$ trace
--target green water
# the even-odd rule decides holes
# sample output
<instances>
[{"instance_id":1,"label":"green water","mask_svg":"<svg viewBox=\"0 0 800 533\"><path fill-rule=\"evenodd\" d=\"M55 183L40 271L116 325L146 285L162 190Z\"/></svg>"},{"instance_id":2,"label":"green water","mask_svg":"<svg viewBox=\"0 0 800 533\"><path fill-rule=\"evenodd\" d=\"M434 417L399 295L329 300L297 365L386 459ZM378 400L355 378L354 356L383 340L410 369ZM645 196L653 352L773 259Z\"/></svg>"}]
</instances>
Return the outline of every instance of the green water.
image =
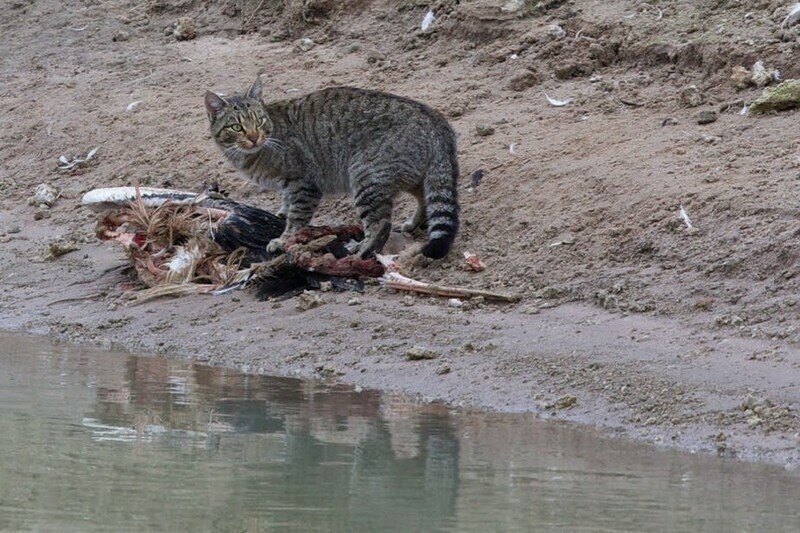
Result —
<instances>
[{"instance_id":1,"label":"green water","mask_svg":"<svg viewBox=\"0 0 800 533\"><path fill-rule=\"evenodd\" d=\"M539 421L525 415L502 415L450 410L438 405L418 405L399 396L354 391L338 385L248 375L169 359L95 352L0 334L0 530L73 531L765 531L800 531L800 474L777 468L689 456L598 437L590 432Z\"/></svg>"}]
</instances>

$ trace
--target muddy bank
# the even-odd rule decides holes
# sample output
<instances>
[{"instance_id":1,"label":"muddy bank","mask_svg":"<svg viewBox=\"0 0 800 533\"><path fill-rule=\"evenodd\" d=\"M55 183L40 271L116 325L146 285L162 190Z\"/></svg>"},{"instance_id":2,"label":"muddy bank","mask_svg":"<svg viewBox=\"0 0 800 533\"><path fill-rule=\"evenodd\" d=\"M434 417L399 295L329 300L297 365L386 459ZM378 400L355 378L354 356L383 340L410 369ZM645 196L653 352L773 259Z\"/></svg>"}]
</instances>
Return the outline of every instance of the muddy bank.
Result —
<instances>
[{"instance_id":1,"label":"muddy bank","mask_svg":"<svg viewBox=\"0 0 800 533\"><path fill-rule=\"evenodd\" d=\"M74 2L14 3L2 20L0 171L0 265L2 326L71 340L202 359L261 372L321 377L507 410L535 410L551 416L597 424L628 435L689 449L788 463L797 462L798 357L797 146L795 111L755 118L738 114L762 92L758 87L736 88L730 77L734 66L748 67L755 58L791 77L798 28L781 28L783 2L759 2L757 7L672 1L659 3L658 12L635 1L544 3L546 9L509 13L499 1L441 2L430 30L420 31L427 7L411 2L306 3L311 11L275 11L277 2L265 2L263 12L237 11L235 4L105 1L100 6ZM353 294L322 294L323 305L302 313L294 302L260 303L247 294L173 300L126 308L120 279L101 273L123 261L119 251L94 242L94 216L76 207L80 194L94 187L140 184L195 189L216 180L236 198L275 210L277 197L251 188L224 163L208 134L202 96L207 88L229 93L247 83L260 67L268 70L268 99L284 98L332 85L346 84L386 90L425 101L446 113L459 136L459 157L464 171L486 170L481 186L462 191L463 227L451 259L413 274L425 280L522 293L524 301L513 307L448 308L443 301L388 295L373 286L352 305ZM326 200L318 222L350 223L354 214L347 199ZM61 194L51 209L25 203L39 182L54 186ZM82 155L99 146L92 163L67 171L57 169L59 155ZM461 269L461 252L477 252L489 267L479 274ZM76 250L53 261L45 258L53 242L75 245ZM435 355L431 360L409 361L406 354L416 346ZM196 35L176 32L181 17L191 17ZM544 94L573 101L566 107L551 107ZM683 205L695 228L689 231L679 213ZM398 220L411 208L408 202L399 205Z\"/></svg>"},{"instance_id":2,"label":"muddy bank","mask_svg":"<svg viewBox=\"0 0 800 533\"><path fill-rule=\"evenodd\" d=\"M336 380L356 385L419 395L423 399L509 411L534 411L546 417L592 424L615 434L682 449L793 465L799 461L795 406L800 399L797 377L799 352L788 345L704 330L682 320L615 313L582 304L565 304L532 312L526 305L484 307L468 310L450 308L443 299L409 298L372 286L355 300L352 293L320 293L321 306L303 311L297 297L283 302L258 302L248 292L221 296L193 296L129 307L121 293L125 280L106 270L125 261L115 247L91 243L57 261L31 260L32 248L60 229L42 222L26 226L2 252L7 290L0 305L0 327L76 342L194 359L256 373ZM18 213L3 213L1 223L10 224Z\"/></svg>"}]
</instances>

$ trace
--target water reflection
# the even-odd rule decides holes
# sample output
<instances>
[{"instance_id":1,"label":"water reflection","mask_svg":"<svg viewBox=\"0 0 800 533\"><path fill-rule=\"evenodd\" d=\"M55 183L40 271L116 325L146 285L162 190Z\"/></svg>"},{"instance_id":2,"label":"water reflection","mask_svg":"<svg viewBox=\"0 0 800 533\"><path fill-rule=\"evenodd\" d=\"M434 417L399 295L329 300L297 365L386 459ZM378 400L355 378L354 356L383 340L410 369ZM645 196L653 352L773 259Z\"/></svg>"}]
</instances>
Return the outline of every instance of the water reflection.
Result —
<instances>
[{"instance_id":1,"label":"water reflection","mask_svg":"<svg viewBox=\"0 0 800 533\"><path fill-rule=\"evenodd\" d=\"M664 453L521 416L452 411L440 405L418 405L399 395L355 391L340 385L256 376L161 358L97 353L4 336L0 356L0 458L0 529L171 530L427 531L585 530L793 530L800 525L800 515L794 503L800 494L799 477L779 469Z\"/></svg>"}]
</instances>

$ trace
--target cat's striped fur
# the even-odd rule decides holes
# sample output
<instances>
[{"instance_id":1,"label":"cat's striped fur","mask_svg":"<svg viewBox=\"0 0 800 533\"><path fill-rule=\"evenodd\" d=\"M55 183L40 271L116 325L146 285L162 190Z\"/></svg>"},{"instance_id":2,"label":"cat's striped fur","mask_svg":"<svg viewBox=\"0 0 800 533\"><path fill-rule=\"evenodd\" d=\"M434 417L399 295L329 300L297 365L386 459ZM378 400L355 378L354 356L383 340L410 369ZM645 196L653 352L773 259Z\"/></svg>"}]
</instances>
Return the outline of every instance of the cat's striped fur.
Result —
<instances>
[{"instance_id":1,"label":"cat's striped fur","mask_svg":"<svg viewBox=\"0 0 800 533\"><path fill-rule=\"evenodd\" d=\"M448 253L459 226L457 187L458 168L455 134L444 117L424 104L405 98L375 91L346 87L324 89L300 98L264 104L261 99L262 87L259 76L247 92L223 98L209 91L205 99L213 136L226 157L255 183L283 191L283 203L280 213L287 217L285 233L270 244L270 252L280 249L288 236L309 223L323 195L348 192L353 196L357 212L364 225L365 237L358 250L361 257L380 250L389 235L394 197L402 191L412 194L418 201L416 213L402 228L409 232L427 224L428 240L421 252L431 258L442 258Z\"/></svg>"}]
</instances>

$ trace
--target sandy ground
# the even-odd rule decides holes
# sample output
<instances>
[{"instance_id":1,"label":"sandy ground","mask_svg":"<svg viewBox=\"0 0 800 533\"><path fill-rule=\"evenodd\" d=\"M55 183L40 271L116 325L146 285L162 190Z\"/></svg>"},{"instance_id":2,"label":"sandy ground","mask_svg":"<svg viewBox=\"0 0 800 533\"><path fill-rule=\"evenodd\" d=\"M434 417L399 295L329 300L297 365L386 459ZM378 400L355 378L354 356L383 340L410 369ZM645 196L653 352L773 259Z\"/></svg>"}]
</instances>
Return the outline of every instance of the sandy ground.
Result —
<instances>
[{"instance_id":1,"label":"sandy ground","mask_svg":"<svg viewBox=\"0 0 800 533\"><path fill-rule=\"evenodd\" d=\"M191 357L258 372L323 378L504 410L533 410L548 416L590 423L610 431L671 446L794 465L800 461L797 412L800 402L797 224L800 158L796 112L760 117L741 116L738 111L761 92L757 87L738 91L730 80L731 68L761 60L786 78L799 76L797 29L780 29L786 2L658 2L658 9L637 1L552 1L509 14L501 1L437 2L437 18L427 33L418 29L428 5L389 1L295 2L218 2L97 2L12 1L0 20L0 203L0 281L0 326L79 342ZM463 230L448 261L414 272L417 278L520 293L521 304L452 309L442 300L397 296L372 286L351 305L354 294L321 294L323 306L300 312L295 302L258 302L248 292L218 297L190 297L127 307L121 278L103 272L125 261L118 248L94 242L94 215L78 207L79 196L94 187L141 183L199 190L204 182L218 181L236 198L275 210L278 198L250 187L228 167L211 141L201 98L206 88L228 93L245 87L259 68L267 69L267 99L288 98L330 85L346 84L386 90L424 101L448 114L458 135L463 174L482 168L486 175L477 189L462 188ZM326 200L318 221L350 222L354 215L347 199ZM69 172L56 170L59 155L83 153L99 146L94 164ZM38 183L55 185L62 195L51 209L26 204ZM163 30L183 15L194 18L198 37L180 42ZM74 240L80 249L53 261L46 258L49 243ZM460 256L466 250L479 254L489 267L482 273L465 272ZM410 362L405 355L415 346L431 351L435 359ZM692 107L683 97L695 85L703 103ZM549 106L545 94L574 101L567 107ZM700 111L716 111L716 122L698 125ZM689 231L678 213L683 204L695 228ZM495 128L490 136L477 135L478 124Z\"/></svg>"}]
</instances>

